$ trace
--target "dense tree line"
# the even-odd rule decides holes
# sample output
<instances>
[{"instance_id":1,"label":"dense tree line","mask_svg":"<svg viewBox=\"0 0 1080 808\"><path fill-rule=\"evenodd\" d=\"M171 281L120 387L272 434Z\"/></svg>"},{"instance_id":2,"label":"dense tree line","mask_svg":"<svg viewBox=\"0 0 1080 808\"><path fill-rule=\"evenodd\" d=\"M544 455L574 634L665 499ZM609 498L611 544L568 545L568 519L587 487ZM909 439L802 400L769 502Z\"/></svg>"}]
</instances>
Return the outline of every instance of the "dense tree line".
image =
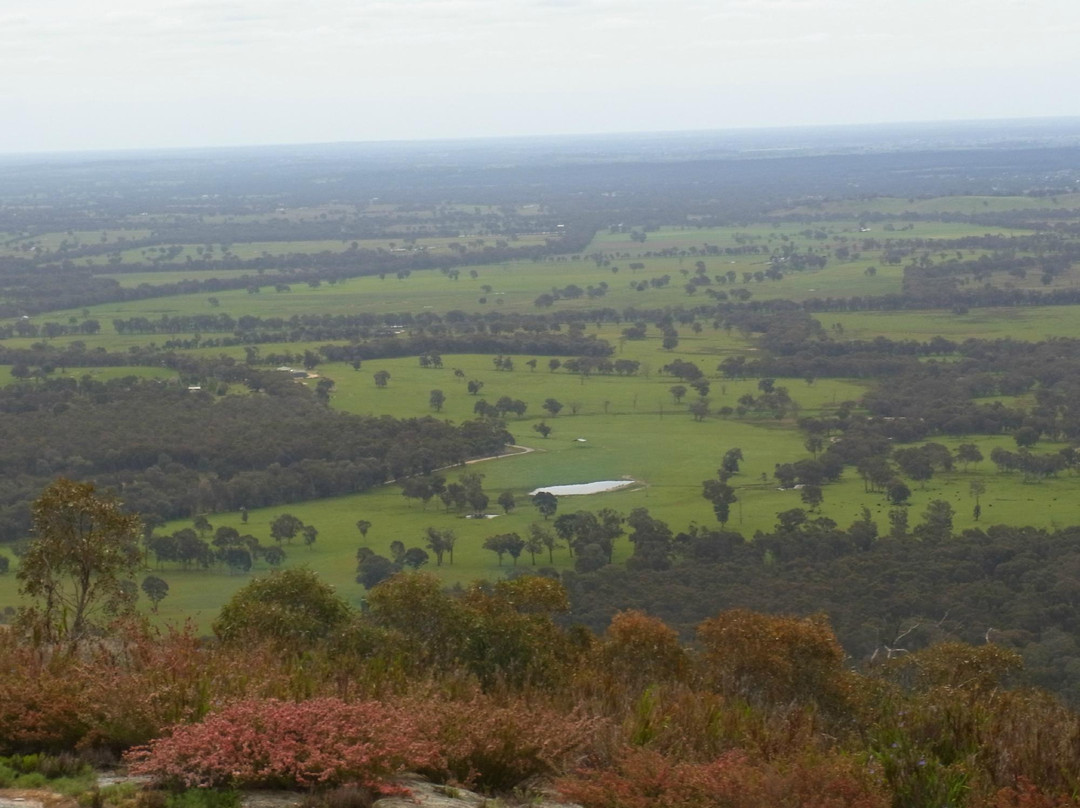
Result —
<instances>
[{"instance_id":1,"label":"dense tree line","mask_svg":"<svg viewBox=\"0 0 1080 808\"><path fill-rule=\"evenodd\" d=\"M735 531L693 526L679 533L644 514L635 516L634 552L626 566L600 564L591 571L564 572L563 579L571 595L574 617L599 630L629 602L688 634L699 621L721 609L742 608L797 615L827 614L847 652L863 664L873 656L912 652L944 638L982 644L987 638L1023 652L1030 680L1059 692L1080 703L1080 689L1071 673L1080 661L1080 608L1075 571L1080 561L1080 531L1074 528L1051 531L1000 525L956 534L915 530L934 516L925 514L921 524L899 533L882 529L867 515L846 528L798 509L779 515L776 528L749 541Z\"/></svg>"},{"instance_id":2,"label":"dense tree line","mask_svg":"<svg viewBox=\"0 0 1080 808\"><path fill-rule=\"evenodd\" d=\"M56 474L85 479L122 490L128 505L149 517L171 519L206 512L258 507L362 491L387 480L463 462L466 458L497 453L512 439L499 420L468 421L456 427L433 418L409 419L358 417L330 410L303 386L267 374L257 394L219 396L174 385L131 378L104 383L89 380L64 379L0 388L0 437L3 471L0 477L0 536L7 540L24 536L32 493Z\"/></svg>"}]
</instances>

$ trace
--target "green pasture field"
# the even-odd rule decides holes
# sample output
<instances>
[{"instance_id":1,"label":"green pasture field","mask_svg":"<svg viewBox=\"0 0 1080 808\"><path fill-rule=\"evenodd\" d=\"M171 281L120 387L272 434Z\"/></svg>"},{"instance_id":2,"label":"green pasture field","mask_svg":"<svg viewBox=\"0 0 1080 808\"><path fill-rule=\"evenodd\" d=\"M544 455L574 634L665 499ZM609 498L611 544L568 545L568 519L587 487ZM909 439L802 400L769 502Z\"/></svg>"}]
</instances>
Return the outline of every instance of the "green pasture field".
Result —
<instances>
[{"instance_id":1,"label":"green pasture field","mask_svg":"<svg viewBox=\"0 0 1080 808\"><path fill-rule=\"evenodd\" d=\"M259 276L251 270L210 270L188 269L170 269L157 272L111 272L95 274L96 277L114 280L123 288L134 288L144 284L156 286L194 280L201 281L217 279L239 278L247 275L264 283L276 283L278 272L270 270Z\"/></svg>"},{"instance_id":2,"label":"green pasture field","mask_svg":"<svg viewBox=\"0 0 1080 808\"><path fill-rule=\"evenodd\" d=\"M0 234L0 255L26 255L25 247L37 247L50 252L58 250L66 242L71 249L104 244L119 246L128 241L149 238L153 232L144 228L130 229L107 229L98 230L84 230L68 232L52 232L28 237L16 234Z\"/></svg>"},{"instance_id":3,"label":"green pasture field","mask_svg":"<svg viewBox=\"0 0 1080 808\"><path fill-rule=\"evenodd\" d=\"M777 246L786 243L825 246L841 238L857 243L865 239L887 240L934 239L949 239L1000 232L1002 228L990 228L984 225L952 222L912 222L907 230L902 225L889 232L883 223L871 223L865 232L860 231L859 220L852 218L838 218L816 222L779 222L727 227L663 227L646 233L646 242L633 242L632 232L617 232L599 231L584 253L588 254L616 252L634 257L671 248L678 249L711 245L722 248L758 244ZM821 240L804 236L806 230L825 232L829 237ZM1010 229L1006 232L1019 234L1031 232L1019 229Z\"/></svg>"},{"instance_id":4,"label":"green pasture field","mask_svg":"<svg viewBox=\"0 0 1080 808\"><path fill-rule=\"evenodd\" d=\"M644 245L630 242L629 234L599 233L588 251L610 256L606 267L580 255L538 262L524 261L461 268L460 278L455 281L434 270L413 272L407 279L362 277L314 288L294 283L288 293L274 292L275 275L264 274L260 294L250 294L246 290L175 296L89 307L90 316L100 320L108 332L112 318L211 312L208 297L218 298L221 310L231 315L282 316L311 313L383 313L462 310L477 311L535 312L537 296L574 284L582 288L608 284L604 297L558 300L555 309L642 306L691 306L708 299L702 290L691 296L683 289L698 260L704 261L709 277L733 271L739 276L735 284L713 285L713 289L747 288L755 299L802 299L853 294L878 295L899 292L903 268L881 264L877 251L865 251L856 259L841 261L831 258L824 269L789 273L781 280L743 283L743 275L768 269L766 255L640 257L645 253L666 246L679 249L708 245L735 245L738 239L756 241L772 248L782 243L785 236L799 246L833 244L834 238L822 242L799 235L806 225L784 223L735 228L664 228L652 234ZM985 228L963 224L919 222L912 231L872 234L880 238L941 238L985 232ZM125 285L171 282L192 277L207 277L198 270L156 273L107 273ZM635 285L668 275L669 286L638 291ZM69 316L83 316L80 309L39 316L36 320L62 320ZM818 223L825 230L857 229L854 221ZM1076 285L1080 278L1075 272L1055 282L1054 286ZM1040 282L1033 276L1021 284L1034 287ZM644 263L644 270L630 270L629 263ZM1017 280L1003 277L994 281L1015 284ZM870 266L877 268L875 276L866 275Z\"/></svg>"},{"instance_id":5,"label":"green pasture field","mask_svg":"<svg viewBox=\"0 0 1080 808\"><path fill-rule=\"evenodd\" d=\"M425 237L401 239L344 239L311 241L256 242L238 242L229 244L227 254L221 245L215 245L209 256L218 259L227 256L242 260L273 256L301 256L328 253L347 255L353 241L362 249L403 253L424 252L436 255L446 255L452 252L450 245L458 245L475 250L494 245L497 239L493 237L467 236L463 238L445 238ZM207 257L204 245L186 244L172 260L160 262L164 266L183 264L189 259L193 261ZM160 254L157 248L126 249L120 253L123 262L136 263L151 261ZM542 234L524 234L506 242L515 247L542 245L549 236ZM108 259L98 258L91 260L99 266Z\"/></svg>"},{"instance_id":6,"label":"green pasture field","mask_svg":"<svg viewBox=\"0 0 1080 808\"><path fill-rule=\"evenodd\" d=\"M98 381L108 381L113 379L134 376L150 379L159 379L168 380L177 378L176 372L166 368L152 367L70 367L55 372L50 378L56 378L68 376L79 379L87 375ZM0 365L0 386L5 386L13 384L17 381L11 374L12 365Z\"/></svg>"},{"instance_id":7,"label":"green pasture field","mask_svg":"<svg viewBox=\"0 0 1080 808\"><path fill-rule=\"evenodd\" d=\"M856 216L866 213L878 213L900 215L907 213L926 214L953 213L972 215L983 213L996 213L1020 210L1042 210L1063 209L1072 210L1080 208L1080 194L1062 194L1048 197L1006 196L952 196L916 199L885 197L866 199L827 201L816 205L803 205L779 212L779 214L825 214L839 216Z\"/></svg>"},{"instance_id":8,"label":"green pasture field","mask_svg":"<svg viewBox=\"0 0 1080 808\"><path fill-rule=\"evenodd\" d=\"M967 338L990 339L1010 337L1017 340L1038 341L1056 337L1080 337L1080 306L1047 307L976 308L961 315L946 311L861 312L827 312L814 315L828 330L838 324L843 327L842 338L833 331L833 337L853 340L874 338L880 336L895 340L910 339L925 341L937 335L956 341L962 341Z\"/></svg>"},{"instance_id":9,"label":"green pasture field","mask_svg":"<svg viewBox=\"0 0 1080 808\"><path fill-rule=\"evenodd\" d=\"M388 485L363 494L252 511L245 526L237 514L208 515L214 526L231 525L268 543L270 520L286 511L319 529L314 547L288 546L288 565L308 564L355 604L361 602L362 588L354 582L356 549L363 544L387 555L391 541L422 547L425 527L453 528L459 536L454 565L435 569L448 583L497 576L510 567L480 545L492 533L525 532L538 517L526 494L539 486L624 478L634 484L616 492L560 499L559 512L610 507L624 513L641 506L679 531L691 524L716 525L710 505L701 497L701 481L713 477L725 451L741 447L746 461L733 481L738 499L727 527L750 537L773 526L778 512L802 506L798 491L779 491L772 476L775 464L809 457L793 418L779 422L766 418L724 419L714 412L757 390L757 381L720 379L715 366L725 356L755 350L741 335L705 326L700 335L680 326L680 343L673 352L661 350L658 330L650 323L646 341L621 340L622 325L588 329L611 342L618 357L643 363L637 377L579 376L562 371L548 372L548 356L538 356L535 372L526 366L529 356L514 355L514 372L497 372L489 355L445 355L443 369L421 369L416 358L366 361L358 372L342 362L320 365L314 372L335 382L330 405L352 413L403 417L429 415L457 422L471 417L478 398L493 403L503 395L528 402L526 414L507 423L518 444L534 451L480 462L469 469L484 474L490 513L502 513L495 501L501 491L511 490L520 502L515 512L486 520L466 520L434 500L425 507L402 497L398 485ZM640 245L625 234L599 233L588 251L609 255L609 267L583 257L477 266L474 280L465 266L456 282L435 271L414 273L407 279L365 277L313 288L295 283L289 293L273 292L273 275L263 276L263 291L189 295L104 305L34 317L34 323L92 317L102 322L102 334L52 340L58 346L75 339L114 350L169 340L173 335L116 335L112 318L217 312L286 317L296 314L480 311L536 312L535 297L556 287L609 284L605 297L556 302L555 308L692 306L707 300L702 290L692 297L682 289L699 256L638 258L643 252L739 243L833 245L862 239L946 238L987 232L975 225L918 222L912 230L858 232L857 218L812 224L782 224L734 228L663 228ZM911 483L910 525L917 525L928 502L939 497L953 504L956 530L975 526L969 484L977 478L985 483L981 524L1027 524L1048 528L1080 522L1080 501L1071 475L1031 484L1018 475L999 475L987 459L971 470L939 474L922 486ZM1010 337L1030 340L1078 335L1080 306L1021 309L976 309L962 315L943 312L824 313L818 318L838 338ZM792 273L779 282L746 283L756 299L898 292L902 268L885 266L869 250L854 261L831 260L824 270ZM226 599L252 576L167 569L158 572L172 587L160 610L163 621L192 616L204 630ZM850 468L840 482L825 487L822 513L845 527L867 506L883 534L888 532L888 506L881 494L869 494ZM812 415L863 395L864 385L844 379L780 379L801 407L799 415ZM712 415L696 423L687 410L693 391L676 405L669 388L681 382L659 371L675 357L696 361L709 378ZM740 275L766 268L765 256L703 256L710 277L734 269ZM960 442L975 442L987 457L994 446L1015 447L1007 436L934 439L953 448ZM16 602L14 575L0 576L0 607ZM669 287L638 292L630 284L669 274ZM261 353L300 352L316 344L259 345ZM454 369L485 384L477 397L469 395ZM149 283L195 275L181 271L140 275ZM153 375L159 368L109 368L98 373ZM428 395L437 388L448 398L441 413L431 411ZM243 346L225 349L203 348L199 353L243 357ZM550 396L565 406L556 417L544 412L541 405ZM376 388L372 375L382 369L392 374L386 389ZM617 545L616 561L627 558L631 549L624 537ZM545 440L533 428L541 419L554 429ZM822 241L800 235L807 227L829 233ZM366 540L355 527L358 518L373 522ZM572 565L566 550L556 551L556 567ZM5 339L4 346L26 346L40 339ZM965 197L938 202L949 205L983 200ZM870 200L876 204L911 204L904 200ZM629 261L645 263L643 270L629 270ZM1048 452L1060 447L1039 444L1035 451ZM0 382L9 381L10 371L0 368ZM177 522L164 528L173 531L191 522ZM137 276L115 274L126 284ZM857 213L837 208L837 217ZM445 471L452 480L462 469Z\"/></svg>"},{"instance_id":10,"label":"green pasture field","mask_svg":"<svg viewBox=\"0 0 1080 808\"><path fill-rule=\"evenodd\" d=\"M686 295L681 277L671 271L675 259L660 259L645 263L647 269L634 274L597 269L591 262L524 262L478 267L476 280L464 275L456 282L434 271L414 272L408 279L361 277L313 288L295 283L288 292L275 292L272 277L264 277L262 291L256 295L243 290L181 295L102 304L82 309L63 310L33 317L34 323L67 322L69 317L98 319L102 324L102 335L112 332L112 319L142 316L154 319L163 315L185 315L223 312L233 316L286 317L308 314L386 314L452 311L526 313L544 311L535 306L537 296L574 283L583 288L605 282L610 286L606 295L595 299L560 300L554 305L555 310L640 307L691 307L708 301L704 294ZM901 270L897 267L880 270L874 278L865 277L865 269L871 262L829 265L821 271L794 273L777 282L751 283L747 286L757 299L847 296L856 285L868 294L884 294L899 291ZM666 274L672 275L671 286L635 291L629 284ZM212 296L220 302L216 309L207 301ZM486 284L493 288L488 294L481 287ZM56 338L57 344L63 344L66 338ZM741 272L743 264L731 267Z\"/></svg>"},{"instance_id":11,"label":"green pasture field","mask_svg":"<svg viewBox=\"0 0 1080 808\"><path fill-rule=\"evenodd\" d=\"M493 553L482 548L483 539L498 532L526 532L532 522L542 521L526 498L535 486L631 477L636 483L623 491L559 499L559 512L610 507L624 513L641 506L679 532L692 523L716 525L710 506L700 497L700 481L712 477L724 451L738 445L746 457L740 474L733 478L738 498L728 526L751 538L756 531L771 529L777 512L802 506L798 491L779 491L771 477L772 464L807 456L792 425L753 420L693 422L682 407L648 412L612 408L603 414L601 399L610 401L615 382L648 390L659 401L663 380L589 378L583 386L567 374L514 370L503 383L488 376L483 393L518 394L531 401L530 390L564 396L575 386L586 389L579 414L545 418L555 429L547 440L531 431L532 413L508 425L520 442L535 451L473 464L468 470L482 473L495 518L475 521L445 511L436 499L426 506L403 497L393 483L363 494L252 511L245 526L237 514L209 515L214 526L230 525L269 544L269 524L275 516L286 511L319 529L318 541L309 549L298 542L286 547L289 565L309 565L356 605L364 593L354 581L356 548L365 545L385 555L395 539L409 546L422 546L425 527L452 528L458 535L454 566L428 567L450 582L497 577L513 566L508 557L501 570ZM975 526L970 481L984 481L982 525L1024 523L1048 528L1080 522L1080 503L1075 496L1075 480L1068 475L1038 483L1025 483L1020 475L1000 475L986 459L971 470L939 474L922 486L914 484L908 519L914 527L930 499L946 499L957 512L953 522L957 530ZM191 616L204 630L227 598L254 575L267 572L261 563L250 575L155 568L151 560L149 570L169 581L170 593L160 608L163 621ZM865 505L883 533L888 531L888 505L880 494L867 494L859 477L848 469L840 483L826 486L823 513L844 527L857 518ZM429 380L445 372L405 368L404 360L384 365L393 374L389 388L374 391L393 400L389 406L403 415L423 414ZM857 392L857 385L841 382L806 384L783 379L806 408ZM329 367L341 380L334 405L363 404L369 368ZM1013 447L1010 439L1004 437L939 440L953 450L959 442L975 442L987 457L994 446ZM520 506L507 516L493 502L504 489L514 492ZM0 580L0 606L15 602L15 583L11 574ZM461 413L473 397L448 391L450 405L442 415ZM485 357L454 357L455 365L481 372ZM625 559L632 550L624 537L616 545L616 561ZM555 552L556 568L572 564L566 549ZM354 525L359 518L373 523L365 540ZM1035 450L1047 453L1059 447L1039 444ZM165 531L191 525L189 521L167 525ZM519 566L532 566L527 554L517 561ZM463 470L446 470L451 481Z\"/></svg>"}]
</instances>

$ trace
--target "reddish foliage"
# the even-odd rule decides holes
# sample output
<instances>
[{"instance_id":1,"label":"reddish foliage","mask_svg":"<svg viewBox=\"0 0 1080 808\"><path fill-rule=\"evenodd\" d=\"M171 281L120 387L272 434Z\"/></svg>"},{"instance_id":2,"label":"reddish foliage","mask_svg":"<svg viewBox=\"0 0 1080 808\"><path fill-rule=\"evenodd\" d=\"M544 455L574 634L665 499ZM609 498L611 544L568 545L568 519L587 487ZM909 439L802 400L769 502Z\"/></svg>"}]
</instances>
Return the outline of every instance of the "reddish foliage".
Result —
<instances>
[{"instance_id":1,"label":"reddish foliage","mask_svg":"<svg viewBox=\"0 0 1080 808\"><path fill-rule=\"evenodd\" d=\"M822 706L839 707L846 701L850 683L844 664L845 655L825 617L799 618L773 616L742 610L729 610L698 625L698 636L705 649L708 676L722 692L766 702L813 701Z\"/></svg>"},{"instance_id":2,"label":"reddish foliage","mask_svg":"<svg viewBox=\"0 0 1080 808\"><path fill-rule=\"evenodd\" d=\"M1066 795L1054 795L1046 794L1025 778L1019 777L1015 786L1002 789L996 794L992 804L993 808L1074 808L1080 804L1080 799Z\"/></svg>"},{"instance_id":3,"label":"reddish foliage","mask_svg":"<svg viewBox=\"0 0 1080 808\"><path fill-rule=\"evenodd\" d=\"M422 734L416 720L404 711L378 702L346 703L336 699L325 698L296 703L271 700L242 701L208 716L199 724L176 727L171 735L128 753L132 773L149 776L158 781L188 786L277 787L355 784L372 788L386 788L386 778L403 769L432 765L436 758L434 745L419 739Z\"/></svg>"},{"instance_id":4,"label":"reddish foliage","mask_svg":"<svg viewBox=\"0 0 1080 808\"><path fill-rule=\"evenodd\" d=\"M559 782L558 787L563 796L588 808L766 808L886 808L888 799L850 760L837 757L796 761L787 766L754 764L740 751L727 752L709 763L679 762L645 749L626 749L620 755L613 768L602 771L583 771Z\"/></svg>"},{"instance_id":5,"label":"reddish foliage","mask_svg":"<svg viewBox=\"0 0 1080 808\"><path fill-rule=\"evenodd\" d=\"M646 682L650 683L684 679L688 669L688 654L681 646L677 632L658 619L635 610L618 613L613 617L605 638L599 649L599 656L602 663L611 673L629 682Z\"/></svg>"},{"instance_id":6,"label":"reddish foliage","mask_svg":"<svg viewBox=\"0 0 1080 808\"><path fill-rule=\"evenodd\" d=\"M12 637L0 631L0 754L35 750L58 751L72 748L85 734L87 727L81 716L81 684L72 674L73 662L69 657L51 658L32 648L16 643Z\"/></svg>"},{"instance_id":7,"label":"reddish foliage","mask_svg":"<svg viewBox=\"0 0 1080 808\"><path fill-rule=\"evenodd\" d=\"M406 703L406 709L427 724L427 732L438 746L440 763L423 771L436 779L449 779L465 785L491 791L510 790L530 777L560 772L571 757L585 749L602 725L601 720L576 714L567 715L550 708L515 699L501 703L484 694L474 694L470 699L449 701L437 698L415 698Z\"/></svg>"}]
</instances>

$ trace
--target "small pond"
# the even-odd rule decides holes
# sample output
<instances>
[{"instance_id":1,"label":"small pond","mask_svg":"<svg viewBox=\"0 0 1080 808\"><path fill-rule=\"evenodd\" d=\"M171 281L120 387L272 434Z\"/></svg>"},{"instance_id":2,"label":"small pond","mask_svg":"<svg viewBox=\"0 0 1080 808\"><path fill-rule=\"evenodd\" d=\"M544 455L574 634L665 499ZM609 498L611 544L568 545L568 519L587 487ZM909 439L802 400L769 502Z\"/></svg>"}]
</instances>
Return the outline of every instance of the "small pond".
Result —
<instances>
[{"instance_id":1,"label":"small pond","mask_svg":"<svg viewBox=\"0 0 1080 808\"><path fill-rule=\"evenodd\" d=\"M637 482L633 480L609 480L578 484L546 486L540 487L530 492L528 496L532 496L542 491L550 493L556 496L568 496L592 494L611 491L633 485Z\"/></svg>"}]
</instances>

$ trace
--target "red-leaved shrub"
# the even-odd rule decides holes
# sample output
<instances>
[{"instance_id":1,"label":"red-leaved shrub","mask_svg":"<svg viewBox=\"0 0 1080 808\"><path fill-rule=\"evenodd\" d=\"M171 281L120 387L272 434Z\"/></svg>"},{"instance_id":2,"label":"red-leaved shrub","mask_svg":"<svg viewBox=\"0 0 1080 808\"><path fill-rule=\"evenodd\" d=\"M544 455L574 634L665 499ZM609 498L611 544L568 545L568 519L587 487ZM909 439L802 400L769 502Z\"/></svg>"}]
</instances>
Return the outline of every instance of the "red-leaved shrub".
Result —
<instances>
[{"instance_id":1,"label":"red-leaved shrub","mask_svg":"<svg viewBox=\"0 0 1080 808\"><path fill-rule=\"evenodd\" d=\"M679 762L648 749L624 749L611 769L583 770L558 782L558 790L563 796L588 808L767 808L885 808L889 803L885 795L854 762L842 757L827 757L793 761L786 764L752 762L743 751L730 750L709 763Z\"/></svg>"},{"instance_id":2,"label":"red-leaved shrub","mask_svg":"<svg viewBox=\"0 0 1080 808\"><path fill-rule=\"evenodd\" d=\"M426 723L429 736L438 746L438 764L420 770L435 780L448 780L485 791L508 791L531 777L559 773L578 755L584 751L603 723L600 719L562 712L518 698L501 701L492 696L476 693L467 698L448 700L433 697L414 697L407 702L407 709Z\"/></svg>"},{"instance_id":3,"label":"red-leaved shrub","mask_svg":"<svg viewBox=\"0 0 1080 808\"><path fill-rule=\"evenodd\" d=\"M1015 785L999 790L995 796L992 804L993 808L1074 808L1080 804L1080 799L1070 795L1058 795L1046 794L1025 778L1020 777Z\"/></svg>"},{"instance_id":4,"label":"red-leaved shrub","mask_svg":"<svg viewBox=\"0 0 1080 808\"><path fill-rule=\"evenodd\" d=\"M296 703L273 700L245 700L211 714L198 724L176 726L170 735L127 753L132 774L149 776L158 782L194 787L308 787L352 784L386 790L386 778L404 769L431 766L437 758L434 744L424 740L416 721L405 711L377 702L346 703L329 697Z\"/></svg>"}]
</instances>

